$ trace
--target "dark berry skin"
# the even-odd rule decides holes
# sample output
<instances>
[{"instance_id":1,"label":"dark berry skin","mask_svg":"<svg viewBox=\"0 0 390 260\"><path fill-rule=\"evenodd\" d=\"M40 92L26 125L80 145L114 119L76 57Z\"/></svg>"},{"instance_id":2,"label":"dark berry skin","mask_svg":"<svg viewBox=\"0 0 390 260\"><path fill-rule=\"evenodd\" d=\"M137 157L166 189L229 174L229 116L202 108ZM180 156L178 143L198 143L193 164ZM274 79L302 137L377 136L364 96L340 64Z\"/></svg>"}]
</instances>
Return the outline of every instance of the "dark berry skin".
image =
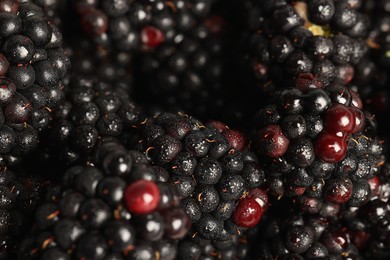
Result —
<instances>
[{"instance_id":1,"label":"dark berry skin","mask_svg":"<svg viewBox=\"0 0 390 260\"><path fill-rule=\"evenodd\" d=\"M0 32L1 30L0 36L4 39L13 34L20 32L22 25L22 20L17 15L10 13L5 12L1 12L0 17L0 25L1 23Z\"/></svg>"},{"instance_id":2,"label":"dark berry skin","mask_svg":"<svg viewBox=\"0 0 390 260\"><path fill-rule=\"evenodd\" d=\"M280 126L276 125L270 125L260 131L258 135L258 145L261 153L268 156L273 158L282 156L287 150L289 144L289 140L287 138L282 132Z\"/></svg>"},{"instance_id":3,"label":"dark berry skin","mask_svg":"<svg viewBox=\"0 0 390 260\"><path fill-rule=\"evenodd\" d=\"M52 36L51 33L51 29L48 23L44 20L39 17L29 17L23 20L23 33L32 40L33 43L38 47L43 47L50 42Z\"/></svg>"},{"instance_id":4,"label":"dark berry skin","mask_svg":"<svg viewBox=\"0 0 390 260\"><path fill-rule=\"evenodd\" d=\"M66 219L63 219L56 223L56 224L54 228L54 234L57 238L57 240L58 244L64 248L70 248L80 237L84 232L85 234L85 230L79 222L74 221Z\"/></svg>"},{"instance_id":5,"label":"dark berry skin","mask_svg":"<svg viewBox=\"0 0 390 260\"><path fill-rule=\"evenodd\" d=\"M32 86L35 80L35 72L32 66L28 65L14 65L9 68L9 77L12 78L14 83L18 89L24 89L28 88Z\"/></svg>"},{"instance_id":6,"label":"dark berry skin","mask_svg":"<svg viewBox=\"0 0 390 260\"><path fill-rule=\"evenodd\" d=\"M10 79L1 77L3 78L0 78L0 102L2 105L9 102L16 91L16 87L15 85Z\"/></svg>"},{"instance_id":7,"label":"dark berry skin","mask_svg":"<svg viewBox=\"0 0 390 260\"><path fill-rule=\"evenodd\" d=\"M151 148L150 152L150 156L151 156L160 163L166 163L170 161L181 151L182 147L181 143L172 137L168 136L163 136L156 138L152 144L152 148Z\"/></svg>"},{"instance_id":8,"label":"dark berry skin","mask_svg":"<svg viewBox=\"0 0 390 260\"><path fill-rule=\"evenodd\" d=\"M134 228L130 225L117 221L110 221L112 222L108 222L103 232L105 236L108 240L110 242L108 242L111 246L112 250L118 253L122 252L124 250L129 247L133 245L135 241L135 232Z\"/></svg>"},{"instance_id":9,"label":"dark berry skin","mask_svg":"<svg viewBox=\"0 0 390 260\"><path fill-rule=\"evenodd\" d=\"M313 243L314 237L312 230L310 228L303 226L295 226L286 231L285 244L288 249L298 254L303 253L308 249L309 249L312 243Z\"/></svg>"},{"instance_id":10,"label":"dark berry skin","mask_svg":"<svg viewBox=\"0 0 390 260\"><path fill-rule=\"evenodd\" d=\"M347 245L348 245L348 239L344 231L339 230L335 230L331 229L333 230L325 231L321 238L321 241L325 246L328 249L329 253L335 254L339 254L345 250Z\"/></svg>"},{"instance_id":11,"label":"dark berry skin","mask_svg":"<svg viewBox=\"0 0 390 260\"><path fill-rule=\"evenodd\" d=\"M308 12L309 18L313 23L321 25L329 23L329 22L332 18L335 12L335 8L334 1L330 0L316 0L308 2Z\"/></svg>"},{"instance_id":12,"label":"dark berry skin","mask_svg":"<svg viewBox=\"0 0 390 260\"><path fill-rule=\"evenodd\" d=\"M106 254L107 246L103 237L97 234L90 233L85 235L78 241L76 254L79 258L90 259L104 259L104 258Z\"/></svg>"},{"instance_id":13,"label":"dark berry skin","mask_svg":"<svg viewBox=\"0 0 390 260\"><path fill-rule=\"evenodd\" d=\"M323 90L319 89L315 90L313 90L308 93L304 98L304 105L307 110L311 113L320 114L324 112L329 108L331 104L331 100L327 94Z\"/></svg>"},{"instance_id":14,"label":"dark berry skin","mask_svg":"<svg viewBox=\"0 0 390 260\"><path fill-rule=\"evenodd\" d=\"M203 186L198 186L195 190L194 195L196 200L199 207L202 212L210 212L214 210L218 205L219 201L219 196L217 190L211 185L201 185Z\"/></svg>"},{"instance_id":15,"label":"dark berry skin","mask_svg":"<svg viewBox=\"0 0 390 260\"><path fill-rule=\"evenodd\" d=\"M218 185L217 189L222 199L227 201L232 200L238 200L241 196L244 190L244 182L243 178L239 175L235 174L231 174L227 175L223 175Z\"/></svg>"},{"instance_id":16,"label":"dark berry skin","mask_svg":"<svg viewBox=\"0 0 390 260\"><path fill-rule=\"evenodd\" d=\"M204 238L209 239L217 239L222 231L223 227L223 221L221 220L216 219L216 218L209 214L202 214L202 216L197 223L196 226L199 232Z\"/></svg>"},{"instance_id":17,"label":"dark berry skin","mask_svg":"<svg viewBox=\"0 0 390 260\"><path fill-rule=\"evenodd\" d=\"M7 39L3 44L2 50L7 59L11 62L16 64L23 63L25 64L29 62L33 57L35 50L33 42L27 37L19 34L15 34L7 38Z\"/></svg>"},{"instance_id":18,"label":"dark berry skin","mask_svg":"<svg viewBox=\"0 0 390 260\"><path fill-rule=\"evenodd\" d=\"M179 196L185 197L190 196L193 191L194 193L195 186L195 182L193 178L189 176L173 175L172 174L169 180L170 183L173 183Z\"/></svg>"},{"instance_id":19,"label":"dark berry skin","mask_svg":"<svg viewBox=\"0 0 390 260\"><path fill-rule=\"evenodd\" d=\"M204 184L216 184L222 175L222 168L217 160L216 160L212 158L203 158L197 165L194 174L195 180L196 178L197 183Z\"/></svg>"},{"instance_id":20,"label":"dark berry skin","mask_svg":"<svg viewBox=\"0 0 390 260\"><path fill-rule=\"evenodd\" d=\"M142 238L148 241L157 241L161 239L164 234L164 220L161 214L157 212L152 213L144 215L140 215L135 221L136 225L136 228L138 232Z\"/></svg>"},{"instance_id":21,"label":"dark berry skin","mask_svg":"<svg viewBox=\"0 0 390 260\"><path fill-rule=\"evenodd\" d=\"M178 256L180 259L184 259L188 258L193 259L198 259L201 255L202 251L200 246L192 242L187 240L182 240L184 241L180 241Z\"/></svg>"},{"instance_id":22,"label":"dark berry skin","mask_svg":"<svg viewBox=\"0 0 390 260\"><path fill-rule=\"evenodd\" d=\"M298 139L291 142L288 149L287 156L289 159L291 161L296 165L300 167L306 167L313 163L313 162L315 158L314 149L312 143L309 139L304 138L302 139Z\"/></svg>"},{"instance_id":23,"label":"dark berry skin","mask_svg":"<svg viewBox=\"0 0 390 260\"><path fill-rule=\"evenodd\" d=\"M202 213L198 205L195 200L196 199L190 198L183 198L180 203L181 207L185 210L186 214L190 217L193 223L197 222L200 218L202 214Z\"/></svg>"},{"instance_id":24,"label":"dark berry skin","mask_svg":"<svg viewBox=\"0 0 390 260\"><path fill-rule=\"evenodd\" d=\"M366 180L361 180L359 181L354 183L353 188L352 195L349 201L349 205L353 207L358 207L363 205L368 202L369 199L371 195L371 191L370 186Z\"/></svg>"},{"instance_id":25,"label":"dark berry skin","mask_svg":"<svg viewBox=\"0 0 390 260\"><path fill-rule=\"evenodd\" d=\"M167 238L174 239L181 239L186 235L189 230L191 226L191 220L190 218L185 212L182 208L178 207L171 210L168 210L162 213L164 221L165 235Z\"/></svg>"},{"instance_id":26,"label":"dark berry skin","mask_svg":"<svg viewBox=\"0 0 390 260\"><path fill-rule=\"evenodd\" d=\"M81 25L82 27L85 32L90 35L99 36L106 32L108 25L108 19L106 15L101 11L97 9L90 9L82 15Z\"/></svg>"},{"instance_id":27,"label":"dark berry skin","mask_svg":"<svg viewBox=\"0 0 390 260\"><path fill-rule=\"evenodd\" d=\"M14 123L22 123L27 122L30 113L32 109L30 104L29 103L22 95L18 94L14 95L5 108L4 113L9 122Z\"/></svg>"},{"instance_id":28,"label":"dark berry skin","mask_svg":"<svg viewBox=\"0 0 390 260\"><path fill-rule=\"evenodd\" d=\"M97 187L97 194L108 204L114 206L119 204L123 198L125 186L127 185L125 183L121 178L117 177L109 177L101 181Z\"/></svg>"},{"instance_id":29,"label":"dark berry skin","mask_svg":"<svg viewBox=\"0 0 390 260\"><path fill-rule=\"evenodd\" d=\"M80 207L79 212L80 217L84 226L88 228L98 228L102 226L110 218L112 213L110 209L102 200L98 199L89 199L84 202Z\"/></svg>"},{"instance_id":30,"label":"dark berry skin","mask_svg":"<svg viewBox=\"0 0 390 260\"><path fill-rule=\"evenodd\" d=\"M352 195L353 184L352 183L349 179L345 178L346 179L338 179L331 181L328 182L324 188L324 198L329 202L331 202L339 204L344 203L348 201Z\"/></svg>"},{"instance_id":31,"label":"dark berry skin","mask_svg":"<svg viewBox=\"0 0 390 260\"><path fill-rule=\"evenodd\" d=\"M292 115L285 117L282 121L282 126L283 132L289 139L293 139L297 138L302 137L305 135L307 130L306 125L305 119L300 115Z\"/></svg>"}]
</instances>

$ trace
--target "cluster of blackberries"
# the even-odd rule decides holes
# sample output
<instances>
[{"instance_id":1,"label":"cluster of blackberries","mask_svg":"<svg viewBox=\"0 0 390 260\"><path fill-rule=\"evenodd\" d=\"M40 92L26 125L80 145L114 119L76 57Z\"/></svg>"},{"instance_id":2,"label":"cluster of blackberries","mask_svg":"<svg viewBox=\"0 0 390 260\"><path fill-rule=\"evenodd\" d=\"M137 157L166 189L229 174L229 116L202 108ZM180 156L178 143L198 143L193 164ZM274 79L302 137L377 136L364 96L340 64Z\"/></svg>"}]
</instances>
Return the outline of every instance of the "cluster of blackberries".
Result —
<instances>
[{"instance_id":1,"label":"cluster of blackberries","mask_svg":"<svg viewBox=\"0 0 390 260\"><path fill-rule=\"evenodd\" d=\"M364 41L368 31L369 23L368 17L361 10L361 1L344 1L324 0L302 1L249 1L244 1L242 12L246 14L246 21L242 30L246 39L243 44L249 44L251 48L244 48L248 52L243 54L244 62L254 80L254 84L269 92L303 73L313 73L323 80L329 82L339 82L345 84L351 81L354 75L354 68L365 55L368 48Z\"/></svg>"},{"instance_id":2,"label":"cluster of blackberries","mask_svg":"<svg viewBox=\"0 0 390 260\"><path fill-rule=\"evenodd\" d=\"M390 21L389 0L357 0L137 0L0 0L0 259L160 260L357 259L388 259L390 254L390 164L386 161L388 154L390 98L389 83Z\"/></svg>"},{"instance_id":3,"label":"cluster of blackberries","mask_svg":"<svg viewBox=\"0 0 390 260\"><path fill-rule=\"evenodd\" d=\"M0 99L1 112L0 121L1 125L0 138L1 147L0 152L2 163L12 163L22 154L29 153L38 143L38 133L48 126L50 119L50 110L59 103L63 96L63 79L69 66L69 60L62 46L62 35L58 28L47 20L46 15L36 4L27 1L20 3L16 1L1 1L0 6L0 81L1 89Z\"/></svg>"}]
</instances>

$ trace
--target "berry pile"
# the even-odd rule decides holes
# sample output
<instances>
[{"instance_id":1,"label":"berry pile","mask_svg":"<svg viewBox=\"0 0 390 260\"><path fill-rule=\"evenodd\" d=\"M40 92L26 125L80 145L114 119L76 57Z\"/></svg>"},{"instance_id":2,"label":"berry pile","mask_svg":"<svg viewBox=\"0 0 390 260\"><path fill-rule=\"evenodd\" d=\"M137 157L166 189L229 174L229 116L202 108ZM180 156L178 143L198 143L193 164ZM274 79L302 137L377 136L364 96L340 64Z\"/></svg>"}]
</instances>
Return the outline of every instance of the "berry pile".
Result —
<instances>
[{"instance_id":1,"label":"berry pile","mask_svg":"<svg viewBox=\"0 0 390 260\"><path fill-rule=\"evenodd\" d=\"M0 259L49 260L169 260L390 259L390 168L389 157L390 67L390 8L387 0L69 0L0 0Z\"/></svg>"}]
</instances>

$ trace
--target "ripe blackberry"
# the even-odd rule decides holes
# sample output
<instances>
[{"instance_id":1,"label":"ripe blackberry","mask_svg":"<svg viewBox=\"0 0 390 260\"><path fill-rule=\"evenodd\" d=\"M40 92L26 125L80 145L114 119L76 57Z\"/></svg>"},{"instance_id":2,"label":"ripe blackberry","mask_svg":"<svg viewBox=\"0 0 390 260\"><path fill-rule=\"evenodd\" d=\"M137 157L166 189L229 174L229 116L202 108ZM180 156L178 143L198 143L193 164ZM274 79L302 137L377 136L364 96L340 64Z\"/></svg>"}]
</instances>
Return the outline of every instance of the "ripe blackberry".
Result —
<instances>
[{"instance_id":1,"label":"ripe blackberry","mask_svg":"<svg viewBox=\"0 0 390 260\"><path fill-rule=\"evenodd\" d=\"M181 1L166 2L162 1L151 1L147 0L134 2L110 0L84 1L72 1L73 9L80 15L80 24L85 33L99 45L103 46L110 50L129 51L133 51L152 50L164 43L178 41L177 37L182 32L190 32L198 20L206 16L210 11L213 1L206 1L202 0L192 1L185 0Z\"/></svg>"},{"instance_id":2,"label":"ripe blackberry","mask_svg":"<svg viewBox=\"0 0 390 260\"><path fill-rule=\"evenodd\" d=\"M27 172L22 169L16 169L16 174L4 167L1 169L0 188L1 199L0 206L0 245L1 243L0 259L11 259L16 257L16 251L20 240L24 235L25 229L31 225L32 220L30 216L34 211L42 202L44 198L44 193L49 184L36 177L28 176L23 173Z\"/></svg>"},{"instance_id":3,"label":"ripe blackberry","mask_svg":"<svg viewBox=\"0 0 390 260\"><path fill-rule=\"evenodd\" d=\"M370 192L368 180L377 174L383 159L381 142L376 135L375 130L376 126L373 117L362 110L362 103L357 93L351 91L343 85L335 83L324 87L321 82L311 74L301 74L293 88L279 90L273 95L271 103L260 111L257 119L259 127L256 134L254 143L264 164L269 190L275 196L302 197L299 201L304 212L318 213L322 207L331 204L342 204L347 203L353 206L360 206L368 201ZM319 206L314 209L309 206L314 203ZM361 191L365 192L366 196L359 197Z\"/></svg>"},{"instance_id":4,"label":"ripe blackberry","mask_svg":"<svg viewBox=\"0 0 390 260\"><path fill-rule=\"evenodd\" d=\"M175 259L177 252L177 240L185 237L191 226L191 219L179 205L179 201L171 184L157 180L157 171L163 170L149 164L144 156L136 151L128 151L118 142L108 141L103 143L95 151L94 164L83 166L73 166L64 173L62 183L48 194L45 202L36 211L30 236L23 240L19 247L19 257L25 259L51 259L55 256L66 258L99 259L152 259L156 258L167 259Z\"/></svg>"},{"instance_id":5,"label":"ripe blackberry","mask_svg":"<svg viewBox=\"0 0 390 260\"><path fill-rule=\"evenodd\" d=\"M250 240L255 238L256 232L256 228L248 230L240 235L234 235L230 241L217 242L213 242L208 240L203 239L197 236L190 236L180 241L178 247L178 254L177 259L183 260L188 258L193 259L224 259L228 260L239 259L250 259L249 252L249 246Z\"/></svg>"},{"instance_id":6,"label":"ripe blackberry","mask_svg":"<svg viewBox=\"0 0 390 260\"><path fill-rule=\"evenodd\" d=\"M268 205L268 198L266 193L259 188L264 184L265 178L263 170L257 163L257 159L246 147L245 137L240 132L230 129L224 123L213 121L205 125L199 121L186 115L165 113L146 120L138 126L139 134L137 149L147 154L152 164L163 167L170 173L169 182L174 184L181 199L181 205L190 216L195 227L193 232L205 239L222 241L229 240L234 235L257 224Z\"/></svg>"},{"instance_id":7,"label":"ripe blackberry","mask_svg":"<svg viewBox=\"0 0 390 260\"><path fill-rule=\"evenodd\" d=\"M245 32L243 36L243 48L247 51L244 56L244 63L247 68L252 81L264 91L271 91L275 88L280 88L287 82L296 79L301 73L313 73L322 80L331 83L335 82L346 84L351 80L354 73L354 67L365 55L368 48L364 41L368 31L369 23L368 17L361 11L360 4L348 1L319 0L307 1L243 1L243 9Z\"/></svg>"},{"instance_id":8,"label":"ripe blackberry","mask_svg":"<svg viewBox=\"0 0 390 260\"><path fill-rule=\"evenodd\" d=\"M385 164L381 170L381 174L369 181L371 192L370 201L365 205L359 208L349 207L343 213L340 218L345 223L352 241L356 244L358 248L364 255L368 259L387 259L390 255L390 246L389 242L390 234L389 224L390 218L390 207L389 203L390 189L389 176L390 178L390 168L389 164Z\"/></svg>"},{"instance_id":9,"label":"ripe blackberry","mask_svg":"<svg viewBox=\"0 0 390 260\"><path fill-rule=\"evenodd\" d=\"M1 155L3 163L10 160L10 156L15 157L29 152L35 148L38 143L38 133L47 127L50 120L50 111L59 101L62 97L63 79L69 66L69 60L62 47L62 36L58 28L53 24L48 22L42 9L30 2L26 1L19 3L19 1L4 1L1 6L0 13L0 40L1 49L0 58L1 108Z\"/></svg>"},{"instance_id":10,"label":"ripe blackberry","mask_svg":"<svg viewBox=\"0 0 390 260\"><path fill-rule=\"evenodd\" d=\"M389 77L388 73L390 66L390 61L388 55L390 49L389 38L390 34L387 28L390 26L390 13L386 5L386 1L365 1L365 9L371 20L371 25L369 29L369 33L367 39L367 44L369 47L369 57L360 62L356 68L357 72L351 88L358 90L361 94L367 109L374 113L378 120L378 132L382 135L386 135L390 129L390 125L387 119L387 114L390 109L389 100L390 98L388 88L389 82Z\"/></svg>"},{"instance_id":11,"label":"ripe blackberry","mask_svg":"<svg viewBox=\"0 0 390 260\"><path fill-rule=\"evenodd\" d=\"M118 84L114 82L100 80L93 75L80 74L71 75L69 85L69 91L66 92L66 97L64 101L53 109L53 120L52 127L45 132L44 135L50 137L45 139L46 143L42 146L49 149L43 153L48 153L52 160L59 161L66 164L72 164L76 162L83 162L90 159L91 152L95 149L100 140L108 138L118 138L122 135L131 135L131 131L136 124L142 120L142 114L139 108L129 97L127 85Z\"/></svg>"},{"instance_id":12,"label":"ripe blackberry","mask_svg":"<svg viewBox=\"0 0 390 260\"><path fill-rule=\"evenodd\" d=\"M225 22L221 15L210 15L191 26L191 30L187 32L181 32L176 38L175 42L165 43L154 51L140 54L136 59L136 64L140 64L138 68L135 72L136 86L136 94L141 103L146 103L154 109L160 112L174 112L181 111L195 116L202 119L219 118L224 114L223 108L228 107L226 99L229 95L227 89L231 86L224 84L223 79L225 78L224 51L226 44Z\"/></svg>"},{"instance_id":13,"label":"ripe blackberry","mask_svg":"<svg viewBox=\"0 0 390 260\"><path fill-rule=\"evenodd\" d=\"M128 94L133 94L134 90L132 65L133 63L133 58L131 54L122 52L113 54L108 54L103 50L94 48L93 44L83 35L74 34L67 37L67 48L71 60L72 66L70 70L70 78L79 75L92 75L99 80L110 83L116 88L125 88Z\"/></svg>"},{"instance_id":14,"label":"ripe blackberry","mask_svg":"<svg viewBox=\"0 0 390 260\"><path fill-rule=\"evenodd\" d=\"M319 259L362 259L360 253L341 223L337 222L333 223L326 218L312 215L295 214L283 215L274 211L273 214L259 225L257 238L252 243L250 252L253 258L258 259Z\"/></svg>"}]
</instances>

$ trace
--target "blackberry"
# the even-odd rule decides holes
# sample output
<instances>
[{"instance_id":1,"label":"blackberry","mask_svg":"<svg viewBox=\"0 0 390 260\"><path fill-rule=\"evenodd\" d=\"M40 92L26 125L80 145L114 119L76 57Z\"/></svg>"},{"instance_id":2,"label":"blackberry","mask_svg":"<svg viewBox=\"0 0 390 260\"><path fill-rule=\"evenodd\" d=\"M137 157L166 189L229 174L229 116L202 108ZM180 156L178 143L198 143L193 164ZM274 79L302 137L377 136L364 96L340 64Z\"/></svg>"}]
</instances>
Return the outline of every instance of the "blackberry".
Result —
<instances>
[{"instance_id":1,"label":"blackberry","mask_svg":"<svg viewBox=\"0 0 390 260\"><path fill-rule=\"evenodd\" d=\"M136 59L136 63L139 63L139 69L135 71L136 79L136 96L143 103L150 104L151 108L159 112L174 112L181 111L195 116L202 119L215 118L220 118L223 113L225 107L229 107L227 99L229 95L227 91L228 84L224 84L223 79L225 78L224 51L226 47L224 41L226 34L224 30L226 24L221 15L210 15L207 17L191 26L191 31L180 32L177 36L177 40L171 43L165 43L154 51L141 54Z\"/></svg>"},{"instance_id":2,"label":"blackberry","mask_svg":"<svg viewBox=\"0 0 390 260\"><path fill-rule=\"evenodd\" d=\"M256 242L252 242L250 252L253 258L260 259L315 259L319 258L334 259L362 259L360 253L343 226L340 222L331 222L327 219L319 216L299 214L291 214L287 217L275 211L268 219L260 224Z\"/></svg>"},{"instance_id":3,"label":"blackberry","mask_svg":"<svg viewBox=\"0 0 390 260\"><path fill-rule=\"evenodd\" d=\"M1 92L2 128L1 155L4 162L10 161L10 156L16 157L29 152L35 148L38 143L38 133L48 126L50 119L50 110L62 99L63 79L69 67L69 60L62 46L62 36L58 28L48 21L42 9L30 2L12 1L4 4L3 8L0 13L1 26L0 33L1 38L0 69L0 80L2 88Z\"/></svg>"},{"instance_id":4,"label":"blackberry","mask_svg":"<svg viewBox=\"0 0 390 260\"><path fill-rule=\"evenodd\" d=\"M178 249L178 255L177 259L185 259L189 257L192 259L224 259L228 260L237 259L250 259L249 252L249 246L250 240L255 238L256 233L257 229L256 228L248 230L240 235L234 235L230 241L218 242L212 242L208 240L203 239L197 236L187 237L179 242Z\"/></svg>"},{"instance_id":5,"label":"blackberry","mask_svg":"<svg viewBox=\"0 0 390 260\"><path fill-rule=\"evenodd\" d=\"M16 257L16 253L20 239L24 236L24 232L31 224L32 220L30 217L34 211L42 202L44 198L44 193L50 184L37 177L26 175L25 169L15 169L15 174L6 168L1 168L0 191L1 196L0 211L0 217L1 221L0 230L0 242L2 249L0 253L0 259L10 259Z\"/></svg>"},{"instance_id":6,"label":"blackberry","mask_svg":"<svg viewBox=\"0 0 390 260\"><path fill-rule=\"evenodd\" d=\"M136 146L139 150L146 153L152 164L163 167L170 173L169 182L174 184L181 199L181 205L191 217L194 224L193 234L200 236L204 239L221 241L230 240L232 236L257 224L268 205L268 197L264 190L260 189L265 182L264 172L258 164L255 156L247 149L245 139L242 133L230 129L223 123L214 120L205 125L190 116L179 114L164 113L146 120L136 128L139 130L139 137Z\"/></svg>"},{"instance_id":7,"label":"blackberry","mask_svg":"<svg viewBox=\"0 0 390 260\"><path fill-rule=\"evenodd\" d=\"M371 20L371 25L369 29L369 33L367 39L367 45L370 47L369 52L369 56L358 64L355 78L352 82L351 89L358 90L361 94L367 108L377 116L378 120L378 132L382 135L386 135L386 134L390 128L387 118L387 111L389 111L389 92L387 88L389 82L388 71L390 67L389 59L386 54L389 50L389 33L386 28L390 25L390 14L386 5L386 1L382 1L376 2L367 0L365 9Z\"/></svg>"},{"instance_id":8,"label":"blackberry","mask_svg":"<svg viewBox=\"0 0 390 260\"><path fill-rule=\"evenodd\" d=\"M191 219L179 205L179 201L172 184L156 181L156 167L150 165L140 152L126 150L122 144L116 141L108 141L101 144L94 154L93 164L68 168L64 174L61 184L48 193L45 203L41 204L35 212L34 222L29 235L20 244L18 253L20 258L29 259L45 259L56 255L67 258L104 259L150 259L154 258L175 259L177 252L177 240L184 238L191 227ZM113 158L124 158L128 156L127 160L117 160Z\"/></svg>"},{"instance_id":9,"label":"blackberry","mask_svg":"<svg viewBox=\"0 0 390 260\"><path fill-rule=\"evenodd\" d=\"M347 84L352 78L354 68L366 54L368 47L364 42L368 32L369 24L368 16L364 14L360 5L347 1L320 0L308 1L284 1L264 1L260 2L254 1L243 1L242 8L245 21L241 30L242 40L242 50L249 50L244 53L244 59L240 64L247 68L244 75L252 79L249 84L257 86L264 91L271 92L294 80L302 73L313 73L320 79L327 83L338 83ZM346 67L350 73L345 73Z\"/></svg>"},{"instance_id":10,"label":"blackberry","mask_svg":"<svg viewBox=\"0 0 390 260\"><path fill-rule=\"evenodd\" d=\"M304 212L319 213L323 207L329 204L341 204L348 203L352 206L361 206L368 201L370 192L368 180L376 176L383 161L382 143L378 138L375 130L376 124L372 116L362 111L362 103L358 95L341 84L331 84L324 87L321 82L311 74L303 74L299 78L293 88L279 90L273 95L271 103L260 111L257 119L259 127L254 138L255 145L265 168L270 193L277 197L285 196L290 197L302 197L299 201ZM309 208L314 204L319 207Z\"/></svg>"},{"instance_id":11,"label":"blackberry","mask_svg":"<svg viewBox=\"0 0 390 260\"><path fill-rule=\"evenodd\" d=\"M129 51L134 51L153 50L164 43L177 41L177 36L183 31L186 32L193 29L193 24L207 15L210 11L213 1L177 1L168 3L161 1L148 1L132 2L108 0L110 1L72 1L73 9L79 14L81 27L86 34L98 44L103 46L110 50Z\"/></svg>"},{"instance_id":12,"label":"blackberry","mask_svg":"<svg viewBox=\"0 0 390 260\"><path fill-rule=\"evenodd\" d=\"M390 168L388 164L386 164L382 167L381 174L369 180L371 192L370 201L362 207L357 208L352 207L346 208L340 218L345 224L352 241L356 244L359 250L363 253L366 258L385 259L390 256L389 238L390 232L389 228L390 212L389 202L388 201L389 197L390 185L388 180L390 172Z\"/></svg>"},{"instance_id":13,"label":"blackberry","mask_svg":"<svg viewBox=\"0 0 390 260\"><path fill-rule=\"evenodd\" d=\"M60 161L65 164L72 164L90 159L90 155L101 139L114 138L118 138L123 135L131 135L131 131L138 122L142 120L142 113L139 108L129 97L127 85L118 84L114 82L100 80L98 77L81 73L70 76L69 89L66 93L66 97L64 101L53 109L53 120L52 127L43 134L50 137L45 141L48 142L40 147L49 149L43 153L49 153L52 160Z\"/></svg>"},{"instance_id":14,"label":"blackberry","mask_svg":"<svg viewBox=\"0 0 390 260\"><path fill-rule=\"evenodd\" d=\"M67 39L68 40L66 44L72 65L68 78L69 81L72 77L76 77L82 75L92 76L101 81L108 82L113 85L114 88L125 88L127 93L132 96L134 92L133 73L132 67L133 63L133 56L130 54L122 52L113 54L109 54L101 49L94 48L93 44L85 36L85 35L72 33Z\"/></svg>"}]
</instances>

